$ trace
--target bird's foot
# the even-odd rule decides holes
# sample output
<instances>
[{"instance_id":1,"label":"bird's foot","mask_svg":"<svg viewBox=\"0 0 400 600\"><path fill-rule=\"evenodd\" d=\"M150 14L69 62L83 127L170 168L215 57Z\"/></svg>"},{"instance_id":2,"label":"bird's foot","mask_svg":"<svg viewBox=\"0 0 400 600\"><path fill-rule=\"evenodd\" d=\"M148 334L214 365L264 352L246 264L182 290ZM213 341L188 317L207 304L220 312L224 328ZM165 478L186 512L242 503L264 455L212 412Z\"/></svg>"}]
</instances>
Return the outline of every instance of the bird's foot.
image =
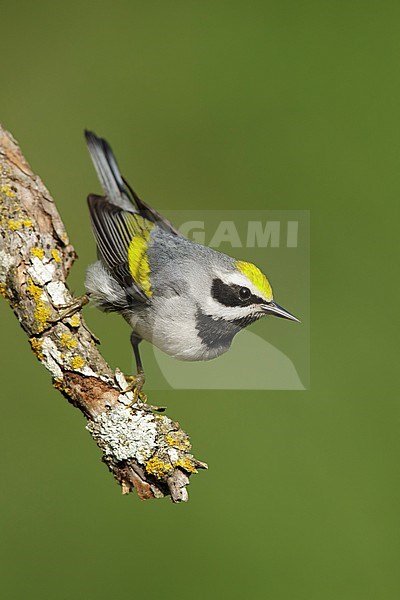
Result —
<instances>
[{"instance_id":1,"label":"bird's foot","mask_svg":"<svg viewBox=\"0 0 400 600\"><path fill-rule=\"evenodd\" d=\"M131 376L125 375L125 379L128 383L127 387L123 390L123 394L132 391L133 391L133 401L131 405L138 402L145 403L147 402L147 395L142 392L143 387L145 382L145 375L143 371L139 371L136 376Z\"/></svg>"},{"instance_id":2,"label":"bird's foot","mask_svg":"<svg viewBox=\"0 0 400 600\"><path fill-rule=\"evenodd\" d=\"M127 406L131 408L135 405L146 405L141 407L149 411L160 412L164 412L167 407L151 405L147 403L147 395L141 390L145 382L145 376L143 371L139 371L136 376L132 376L124 375L125 379L128 385L123 391L123 393L133 391L133 401Z\"/></svg>"}]
</instances>

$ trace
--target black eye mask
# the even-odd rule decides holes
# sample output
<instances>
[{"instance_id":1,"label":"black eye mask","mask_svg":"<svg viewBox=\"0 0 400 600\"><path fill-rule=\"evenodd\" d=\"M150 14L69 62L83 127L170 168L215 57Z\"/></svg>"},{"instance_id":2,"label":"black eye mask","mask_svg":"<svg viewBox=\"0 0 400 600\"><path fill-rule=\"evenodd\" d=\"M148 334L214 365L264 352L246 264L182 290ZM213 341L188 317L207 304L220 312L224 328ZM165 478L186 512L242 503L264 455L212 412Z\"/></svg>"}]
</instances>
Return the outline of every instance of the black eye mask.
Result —
<instances>
[{"instance_id":1,"label":"black eye mask","mask_svg":"<svg viewBox=\"0 0 400 600\"><path fill-rule=\"evenodd\" d=\"M235 284L227 284L217 278L213 280L211 290L212 297L218 301L221 305L232 307L242 306L246 307L255 304L266 304L265 300L254 294L252 294L248 288Z\"/></svg>"}]
</instances>

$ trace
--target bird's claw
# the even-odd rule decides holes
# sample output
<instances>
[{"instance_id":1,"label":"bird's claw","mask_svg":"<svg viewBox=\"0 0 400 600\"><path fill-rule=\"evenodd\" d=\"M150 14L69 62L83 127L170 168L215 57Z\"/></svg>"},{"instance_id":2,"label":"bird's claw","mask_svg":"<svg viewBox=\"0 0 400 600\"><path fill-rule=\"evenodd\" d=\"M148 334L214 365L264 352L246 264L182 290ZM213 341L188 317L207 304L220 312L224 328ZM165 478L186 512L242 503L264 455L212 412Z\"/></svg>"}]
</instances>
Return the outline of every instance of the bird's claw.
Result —
<instances>
[{"instance_id":1,"label":"bird's claw","mask_svg":"<svg viewBox=\"0 0 400 600\"><path fill-rule=\"evenodd\" d=\"M147 395L142 392L142 389L145 382L145 376L143 371L139 371L137 375L133 376L125 376L125 380L127 381L128 385L122 392L125 393L133 391L133 400L132 405L138 402L145 403L147 402Z\"/></svg>"},{"instance_id":2,"label":"bird's claw","mask_svg":"<svg viewBox=\"0 0 400 600\"><path fill-rule=\"evenodd\" d=\"M125 379L128 384L126 388L122 391L124 393L133 391L133 398L132 402L127 406L131 408L135 405L142 405L141 408L151 411L158 412L164 412L167 408L163 406L158 406L147 404L147 395L141 390L145 382L145 376L143 370L136 375L132 376L124 375Z\"/></svg>"}]
</instances>

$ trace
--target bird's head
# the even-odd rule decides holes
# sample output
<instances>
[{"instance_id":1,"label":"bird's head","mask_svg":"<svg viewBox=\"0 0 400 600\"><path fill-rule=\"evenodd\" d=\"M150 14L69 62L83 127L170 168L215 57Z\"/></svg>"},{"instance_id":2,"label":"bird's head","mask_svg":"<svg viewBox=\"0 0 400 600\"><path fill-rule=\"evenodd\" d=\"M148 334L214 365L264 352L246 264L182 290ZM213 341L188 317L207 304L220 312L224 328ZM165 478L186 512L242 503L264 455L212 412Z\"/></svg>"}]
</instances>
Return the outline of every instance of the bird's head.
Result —
<instances>
[{"instance_id":1,"label":"bird's head","mask_svg":"<svg viewBox=\"0 0 400 600\"><path fill-rule=\"evenodd\" d=\"M207 304L208 314L214 318L233 322L239 325L245 326L255 321L263 316L272 315L299 322L295 316L274 302L272 289L268 279L254 264L248 262L236 260L230 269L220 269L216 268L213 274L210 293Z\"/></svg>"}]
</instances>

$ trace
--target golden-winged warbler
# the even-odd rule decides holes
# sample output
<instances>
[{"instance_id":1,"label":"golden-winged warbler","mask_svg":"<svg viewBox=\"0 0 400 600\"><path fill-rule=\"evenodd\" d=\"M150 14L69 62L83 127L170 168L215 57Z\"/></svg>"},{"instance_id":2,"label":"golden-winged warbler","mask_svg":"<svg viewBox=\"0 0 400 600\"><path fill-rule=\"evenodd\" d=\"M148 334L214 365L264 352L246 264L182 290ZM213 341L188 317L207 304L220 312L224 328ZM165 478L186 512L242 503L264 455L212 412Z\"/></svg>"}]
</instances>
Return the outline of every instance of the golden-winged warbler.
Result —
<instances>
[{"instance_id":1,"label":"golden-winged warbler","mask_svg":"<svg viewBox=\"0 0 400 600\"><path fill-rule=\"evenodd\" d=\"M89 131L85 131L88 148L105 195L88 195L88 201L92 226L97 245L98 261L88 267L85 281L88 294L98 308L104 311L120 313L132 327L131 341L138 369L135 385L139 391L145 381L138 346L141 340L147 340L166 353L180 360L199 361L215 358L228 350L234 337L240 330L264 316L271 315L298 321L293 315L274 302L272 288L267 278L254 264L232 258L215 250L189 240L182 236L169 221L138 197L120 173L116 160L108 143Z\"/></svg>"}]
</instances>

